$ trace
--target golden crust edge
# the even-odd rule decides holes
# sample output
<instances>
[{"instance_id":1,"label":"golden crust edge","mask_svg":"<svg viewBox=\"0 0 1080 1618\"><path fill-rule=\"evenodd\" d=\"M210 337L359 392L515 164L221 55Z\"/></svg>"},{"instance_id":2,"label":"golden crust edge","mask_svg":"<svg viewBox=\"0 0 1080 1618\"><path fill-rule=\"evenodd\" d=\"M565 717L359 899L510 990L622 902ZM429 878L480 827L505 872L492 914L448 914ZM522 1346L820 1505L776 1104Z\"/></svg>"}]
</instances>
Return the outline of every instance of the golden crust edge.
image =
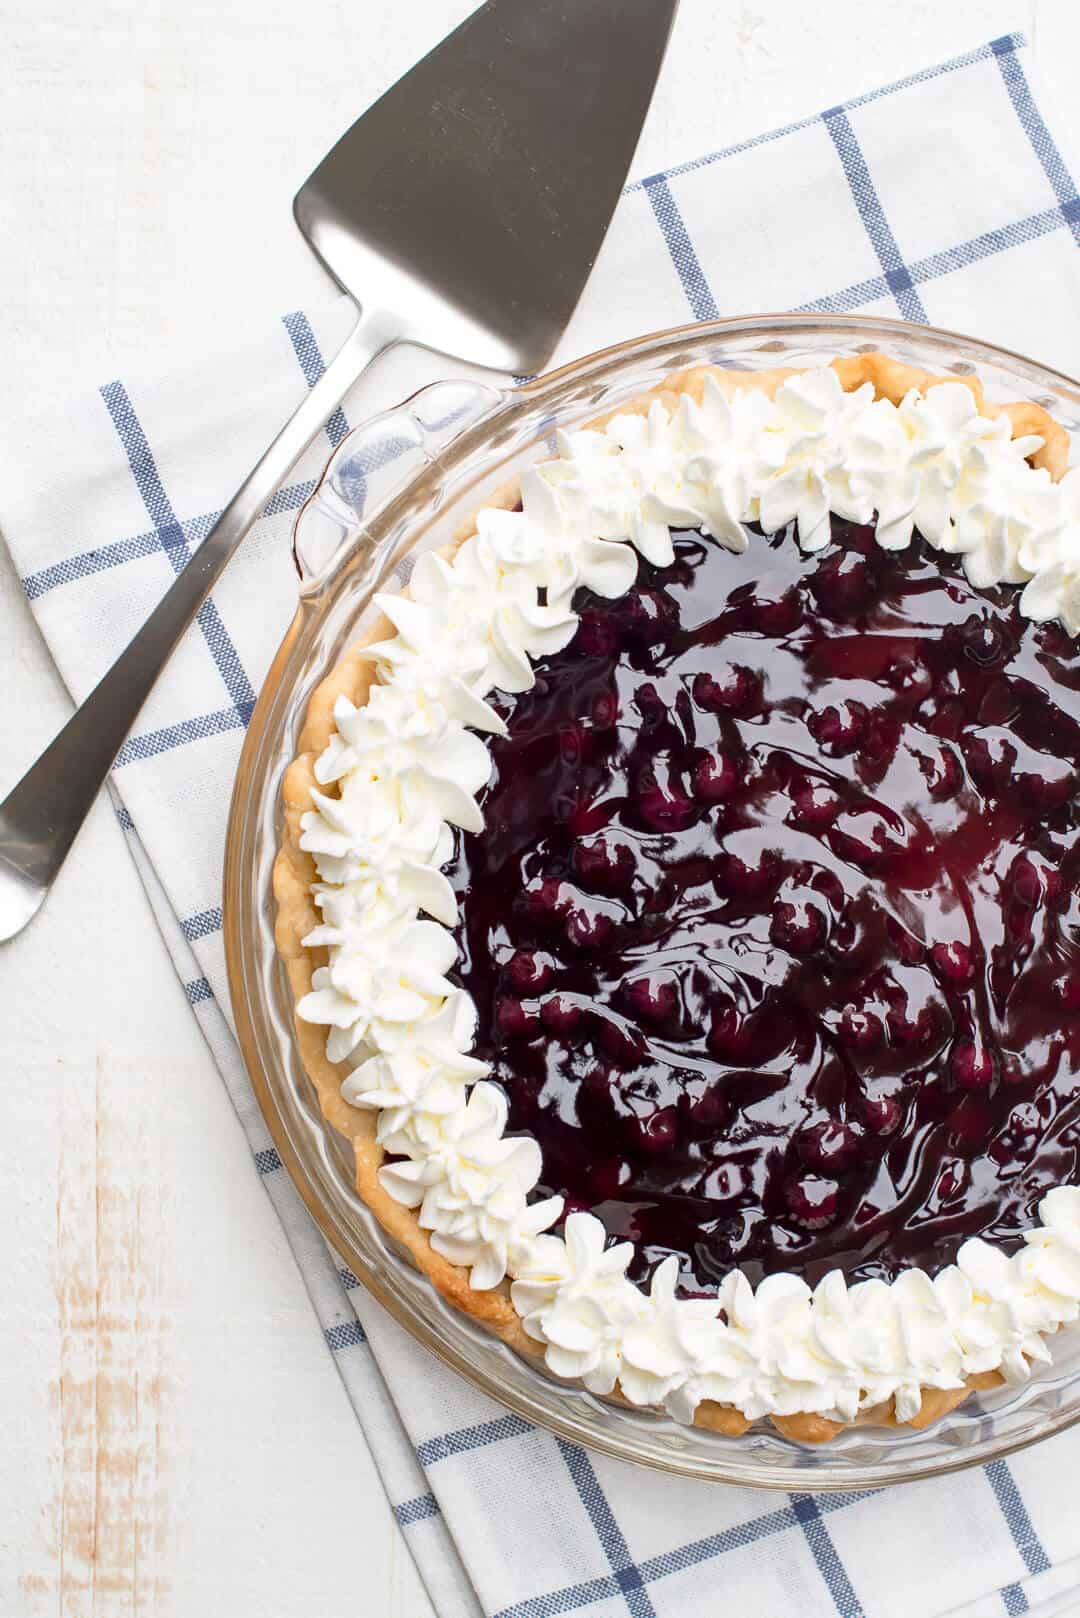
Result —
<instances>
[{"instance_id":1,"label":"golden crust edge","mask_svg":"<svg viewBox=\"0 0 1080 1618\"><path fill-rule=\"evenodd\" d=\"M1053 481L1059 481L1068 467L1070 441L1068 432L1043 407L1029 400L997 404L987 399L983 384L977 375L940 375L906 364L880 352L840 357L830 362L845 390L850 392L870 381L877 396L898 405L912 389L923 392L946 383L959 383L971 390L980 413L993 420L1005 414L1010 419L1013 437L1035 435L1043 438L1043 444L1031 457L1031 465L1047 470ZM784 381L806 369L798 367L781 367L749 372L710 366L696 366L672 374L650 391L589 424L601 428L616 414L645 413L656 399L670 406L677 404L679 395L688 393L700 404L705 377L710 376L729 394L744 386L754 386L771 398Z\"/></svg>"},{"instance_id":2,"label":"golden crust edge","mask_svg":"<svg viewBox=\"0 0 1080 1618\"><path fill-rule=\"evenodd\" d=\"M331 739L334 701L342 694L361 707L372 684L372 667L363 655L369 646L393 633L393 626L380 615L312 692L300 736L298 754L285 773L282 790L283 836L273 868L272 888L276 904L275 944L285 964L294 1003L294 1021L299 1052L327 1121L351 1142L355 1154L357 1190L388 1235L402 1245L447 1302L491 1329L505 1344L535 1360L542 1349L527 1333L511 1302L507 1283L488 1293L471 1288L467 1271L436 1254L415 1213L388 1197L377 1175L384 1155L376 1140L376 1115L351 1107L339 1094L346 1066L328 1062L322 1028L302 1021L295 1008L309 990L314 969L325 962L325 951L305 949L301 941L321 919L310 894L316 875L312 857L299 847L300 818L309 807L315 760ZM952 381L969 387L982 414L1010 417L1013 438L1033 433L1044 440L1030 461L1058 482L1068 468L1069 434L1042 407L1027 400L998 405L987 400L978 376L938 376L876 352L834 359L831 363L847 392L870 381L877 396L898 404L913 388L921 391ZM600 429L614 414L645 413L656 400L673 409L683 393L700 401L706 377L712 376L727 393L752 385L772 397L780 385L800 368L782 367L748 373L701 365L672 374L655 388L588 425ZM970 1376L959 1389L923 1388L920 1414L906 1425L922 1430L955 1408L972 1393L1001 1384L998 1371ZM830 1441L849 1425L809 1412L769 1418L780 1433L798 1442L816 1444ZM745 1432L753 1423L737 1408L705 1400L695 1414L695 1424L731 1437ZM484 507L513 508L519 496L518 479L511 479L484 500ZM861 1414L856 1424L898 1425L892 1400ZM450 554L476 530L472 518L458 530Z\"/></svg>"}]
</instances>

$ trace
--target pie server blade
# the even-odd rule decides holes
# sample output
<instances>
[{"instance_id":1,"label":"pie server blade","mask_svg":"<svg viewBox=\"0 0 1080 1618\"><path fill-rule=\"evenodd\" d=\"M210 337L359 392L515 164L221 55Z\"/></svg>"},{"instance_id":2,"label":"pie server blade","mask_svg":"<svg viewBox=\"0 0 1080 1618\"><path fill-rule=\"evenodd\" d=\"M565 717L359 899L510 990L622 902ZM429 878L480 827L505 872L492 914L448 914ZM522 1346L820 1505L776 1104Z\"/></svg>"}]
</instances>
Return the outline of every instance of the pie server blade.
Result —
<instances>
[{"instance_id":1,"label":"pie server blade","mask_svg":"<svg viewBox=\"0 0 1080 1618\"><path fill-rule=\"evenodd\" d=\"M404 339L486 366L530 374L548 360L579 298L601 245L636 145L676 11L677 0L489 0L361 117L311 175L294 200L297 221L314 249L363 311L349 338L263 456L130 644L0 807L0 940L12 937L36 914L159 673L243 538L356 379L380 351Z\"/></svg>"},{"instance_id":2,"label":"pie server blade","mask_svg":"<svg viewBox=\"0 0 1080 1618\"><path fill-rule=\"evenodd\" d=\"M550 358L590 274L632 159L672 25L677 0L489 0L369 109L339 141L302 187L295 201L295 217L317 254L361 305L392 307L411 339L479 363L518 373L536 372Z\"/></svg>"}]
</instances>

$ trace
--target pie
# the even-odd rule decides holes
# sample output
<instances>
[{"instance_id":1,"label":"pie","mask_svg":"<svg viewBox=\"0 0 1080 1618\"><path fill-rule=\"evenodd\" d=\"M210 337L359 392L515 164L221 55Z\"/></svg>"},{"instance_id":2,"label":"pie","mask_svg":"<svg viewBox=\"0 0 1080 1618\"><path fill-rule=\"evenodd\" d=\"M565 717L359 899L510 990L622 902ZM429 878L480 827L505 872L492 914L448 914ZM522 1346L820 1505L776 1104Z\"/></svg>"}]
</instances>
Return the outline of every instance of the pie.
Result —
<instances>
[{"instance_id":1,"label":"pie","mask_svg":"<svg viewBox=\"0 0 1080 1618\"><path fill-rule=\"evenodd\" d=\"M278 944L295 997L298 1046L329 1123L353 1143L359 1193L445 1296L560 1378L732 1434L766 1417L791 1438L820 1442L854 1421L927 1425L976 1389L1024 1378L1080 1304L1080 471L1068 473L1069 435L1035 403L992 404L976 377L935 377L876 353L802 371L689 370L594 427L560 436L557 454L489 502L450 551L426 555L315 692L284 788L284 834L275 870Z\"/></svg>"}]
</instances>

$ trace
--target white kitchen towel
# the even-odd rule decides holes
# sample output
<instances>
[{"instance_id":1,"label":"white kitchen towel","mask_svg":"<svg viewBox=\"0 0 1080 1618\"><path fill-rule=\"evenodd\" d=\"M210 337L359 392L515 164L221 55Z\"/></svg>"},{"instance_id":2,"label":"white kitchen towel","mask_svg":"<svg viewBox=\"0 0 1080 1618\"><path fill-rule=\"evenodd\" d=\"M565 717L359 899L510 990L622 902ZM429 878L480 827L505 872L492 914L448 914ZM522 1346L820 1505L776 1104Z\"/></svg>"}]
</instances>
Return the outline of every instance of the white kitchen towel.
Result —
<instances>
[{"instance_id":1,"label":"white kitchen towel","mask_svg":"<svg viewBox=\"0 0 1080 1618\"><path fill-rule=\"evenodd\" d=\"M888 1618L1064 1611L1080 1588L1080 1432L945 1480L866 1495L777 1495L670 1480L592 1456L500 1410L431 1359L389 1320L326 1249L286 1177L251 1096L229 1025L221 942L220 869L231 784L255 695L296 600L289 527L329 449L371 403L392 403L387 371L349 402L270 506L183 644L119 758L112 778L116 808L189 999L214 1051L394 1507L441 1618L480 1613L512 1618L678 1618L727 1605L740 1614ZM783 308L875 312L972 331L1070 371L1080 371L1080 199L1020 37L1010 36L822 114L630 186L559 357L687 319ZM186 352L151 376L111 381L37 422L7 422L0 437L0 522L41 628L72 694L81 700L141 622L346 331L350 306L337 298L236 339L228 351Z\"/></svg>"}]
</instances>

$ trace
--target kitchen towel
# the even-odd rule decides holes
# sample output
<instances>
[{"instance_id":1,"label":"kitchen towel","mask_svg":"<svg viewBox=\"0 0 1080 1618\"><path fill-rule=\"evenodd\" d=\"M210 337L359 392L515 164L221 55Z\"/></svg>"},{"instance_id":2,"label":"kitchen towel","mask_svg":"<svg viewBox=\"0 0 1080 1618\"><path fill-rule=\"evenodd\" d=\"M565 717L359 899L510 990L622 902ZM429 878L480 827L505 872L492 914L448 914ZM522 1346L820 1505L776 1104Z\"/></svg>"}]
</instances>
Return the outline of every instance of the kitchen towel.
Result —
<instances>
[{"instance_id":1,"label":"kitchen towel","mask_svg":"<svg viewBox=\"0 0 1080 1618\"><path fill-rule=\"evenodd\" d=\"M323 1243L283 1171L248 1086L230 1026L221 939L220 872L231 785L257 690L296 601L289 528L328 452L364 408L392 403L386 372L349 401L276 497L190 632L118 758L111 782L117 812L191 1004L219 1063L393 1505L440 1616L686 1618L716 1602L745 1614L885 1618L1064 1612L1080 1594L1080 1431L956 1477L869 1494L787 1496L679 1481L592 1456L499 1409L430 1358L381 1311ZM1080 199L1021 37L1010 36L791 126L633 183L623 198L591 283L559 353L562 360L641 331L711 316L777 309L877 313L974 332L1071 372L1080 371ZM83 699L207 531L220 507L340 342L351 318L346 299L331 298L209 354L185 355L152 376L111 380L36 423L8 423L0 439L0 523L37 619L73 696Z\"/></svg>"}]
</instances>

